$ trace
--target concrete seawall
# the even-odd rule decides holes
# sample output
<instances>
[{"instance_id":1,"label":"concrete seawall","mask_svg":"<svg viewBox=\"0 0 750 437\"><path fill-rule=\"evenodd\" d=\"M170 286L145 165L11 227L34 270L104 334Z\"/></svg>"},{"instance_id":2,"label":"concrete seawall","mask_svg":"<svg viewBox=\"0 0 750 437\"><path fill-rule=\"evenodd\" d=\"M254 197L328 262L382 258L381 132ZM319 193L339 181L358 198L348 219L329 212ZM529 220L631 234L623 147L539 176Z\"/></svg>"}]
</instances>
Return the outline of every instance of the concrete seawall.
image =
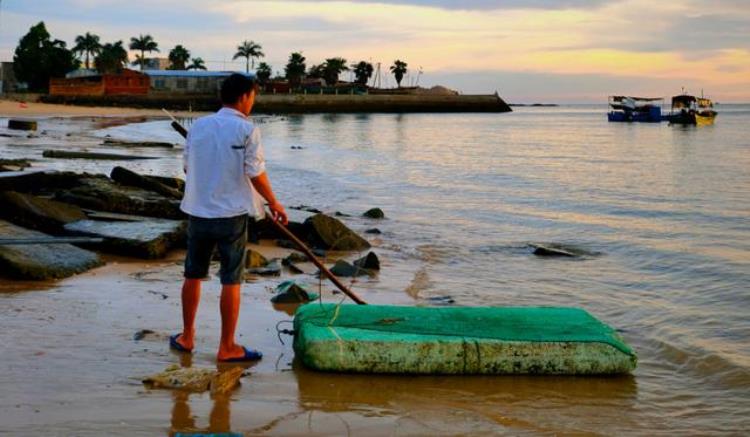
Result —
<instances>
[{"instance_id":1,"label":"concrete seawall","mask_svg":"<svg viewBox=\"0 0 750 437\"><path fill-rule=\"evenodd\" d=\"M497 95L361 95L261 94L256 101L254 113L282 114L291 113L330 113L425 112L509 112L513 110ZM216 96L193 96L157 95L135 96L69 96L47 95L40 98L42 102L94 106L109 106L147 108L164 108L178 110L214 111L220 106Z\"/></svg>"}]
</instances>

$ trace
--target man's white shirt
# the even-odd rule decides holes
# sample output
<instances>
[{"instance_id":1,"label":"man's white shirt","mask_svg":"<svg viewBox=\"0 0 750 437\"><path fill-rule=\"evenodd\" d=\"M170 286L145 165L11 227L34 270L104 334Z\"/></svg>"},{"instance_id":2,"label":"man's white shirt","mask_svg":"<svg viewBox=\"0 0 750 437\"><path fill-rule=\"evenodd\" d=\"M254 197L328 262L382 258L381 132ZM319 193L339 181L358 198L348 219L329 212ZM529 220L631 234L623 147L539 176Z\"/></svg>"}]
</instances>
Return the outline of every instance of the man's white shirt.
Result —
<instances>
[{"instance_id":1,"label":"man's white shirt","mask_svg":"<svg viewBox=\"0 0 750 437\"><path fill-rule=\"evenodd\" d=\"M181 203L181 210L190 215L205 218L218 218L231 217L246 214L260 218L264 214L262 198L254 189L249 179L260 175L266 171L260 131L252 122L239 111L224 107L216 113L196 120L189 131L184 151L183 160L186 176L185 194Z\"/></svg>"}]
</instances>

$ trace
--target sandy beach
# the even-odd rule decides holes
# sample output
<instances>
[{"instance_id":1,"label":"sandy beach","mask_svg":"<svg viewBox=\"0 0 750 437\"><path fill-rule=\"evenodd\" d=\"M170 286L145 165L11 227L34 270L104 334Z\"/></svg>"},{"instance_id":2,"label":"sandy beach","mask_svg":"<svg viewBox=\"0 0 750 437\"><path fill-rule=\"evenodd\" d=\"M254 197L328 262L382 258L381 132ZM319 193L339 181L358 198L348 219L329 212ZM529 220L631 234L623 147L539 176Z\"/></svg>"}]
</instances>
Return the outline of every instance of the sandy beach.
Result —
<instances>
[{"instance_id":1,"label":"sandy beach","mask_svg":"<svg viewBox=\"0 0 750 437\"><path fill-rule=\"evenodd\" d=\"M29 102L18 100L10 100L0 98L0 116L7 117L80 117L84 116L93 117L134 117L138 116L157 117L165 117L164 112L158 109L142 109L118 107L97 107L51 104L36 102ZM186 111L170 111L176 116L185 117L195 115Z\"/></svg>"}]
</instances>

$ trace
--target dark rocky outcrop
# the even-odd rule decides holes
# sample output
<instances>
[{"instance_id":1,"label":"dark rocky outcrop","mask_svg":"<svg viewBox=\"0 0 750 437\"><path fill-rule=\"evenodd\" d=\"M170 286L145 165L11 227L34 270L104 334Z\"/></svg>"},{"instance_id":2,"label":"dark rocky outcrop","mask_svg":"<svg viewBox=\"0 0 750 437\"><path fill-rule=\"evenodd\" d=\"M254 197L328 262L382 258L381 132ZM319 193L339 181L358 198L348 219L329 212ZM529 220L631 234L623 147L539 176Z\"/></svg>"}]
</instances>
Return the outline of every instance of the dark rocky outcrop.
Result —
<instances>
[{"instance_id":1,"label":"dark rocky outcrop","mask_svg":"<svg viewBox=\"0 0 750 437\"><path fill-rule=\"evenodd\" d=\"M55 234L61 233L65 224L87 218L86 214L76 206L63 203L27 194L10 191L0 192L0 217L20 226L45 232Z\"/></svg>"},{"instance_id":2,"label":"dark rocky outcrop","mask_svg":"<svg viewBox=\"0 0 750 437\"><path fill-rule=\"evenodd\" d=\"M349 262L342 260L338 260L330 270L334 275L341 277L352 277L368 275L369 276L373 275L372 271L349 263Z\"/></svg>"},{"instance_id":3,"label":"dark rocky outcrop","mask_svg":"<svg viewBox=\"0 0 750 437\"><path fill-rule=\"evenodd\" d=\"M322 214L317 214L305 220L304 224L307 232L307 240L315 247L327 250L340 250L344 251L361 250L369 248L370 244L364 239L346 226L340 221L332 217Z\"/></svg>"},{"instance_id":4,"label":"dark rocky outcrop","mask_svg":"<svg viewBox=\"0 0 750 437\"><path fill-rule=\"evenodd\" d=\"M319 295L309 290L306 286L299 284L294 281L285 281L277 286L275 295L271 298L271 302L279 304L284 303L302 303L317 299Z\"/></svg>"},{"instance_id":5,"label":"dark rocky outcrop","mask_svg":"<svg viewBox=\"0 0 750 437\"><path fill-rule=\"evenodd\" d=\"M167 198L159 194L138 188L119 185L107 177L90 177L79 179L77 186L57 193L55 199L60 201L74 204L86 208L102 211L179 220L186 217L179 208L179 201Z\"/></svg>"},{"instance_id":6,"label":"dark rocky outcrop","mask_svg":"<svg viewBox=\"0 0 750 437\"><path fill-rule=\"evenodd\" d=\"M146 178L155 181L184 193L185 187L185 180L177 177L158 176L152 175L142 175Z\"/></svg>"},{"instance_id":7,"label":"dark rocky outcrop","mask_svg":"<svg viewBox=\"0 0 750 437\"><path fill-rule=\"evenodd\" d=\"M381 232L378 228L370 228L372 229L368 229L364 232L367 234L373 234L377 235L382 234L382 230Z\"/></svg>"},{"instance_id":8,"label":"dark rocky outcrop","mask_svg":"<svg viewBox=\"0 0 750 437\"><path fill-rule=\"evenodd\" d=\"M103 264L96 253L67 244L35 244L33 245L0 245L0 271L5 276L17 279L41 280L66 277L83 272ZM0 238L37 238L50 237L45 234L19 227L4 221L0 221Z\"/></svg>"},{"instance_id":9,"label":"dark rocky outcrop","mask_svg":"<svg viewBox=\"0 0 750 437\"><path fill-rule=\"evenodd\" d=\"M385 215L383 211L379 208L372 208L365 212L362 216L373 219L381 219L385 218Z\"/></svg>"},{"instance_id":10,"label":"dark rocky outcrop","mask_svg":"<svg viewBox=\"0 0 750 437\"><path fill-rule=\"evenodd\" d=\"M176 199L181 199L183 195L179 190L168 186L158 181L139 174L119 166L115 166L111 172L110 177L115 181L123 185L131 186L155 192L169 198Z\"/></svg>"},{"instance_id":11,"label":"dark rocky outcrop","mask_svg":"<svg viewBox=\"0 0 750 437\"><path fill-rule=\"evenodd\" d=\"M262 254L252 249L247 249L246 253L245 266L248 269L266 267L269 262Z\"/></svg>"},{"instance_id":12,"label":"dark rocky outcrop","mask_svg":"<svg viewBox=\"0 0 750 437\"><path fill-rule=\"evenodd\" d=\"M22 174L4 175L0 175L0 191L14 191L28 193L50 193L55 191L68 189L79 185L81 179L86 178L106 178L105 176L95 175L84 173L49 171L29 171Z\"/></svg>"},{"instance_id":13,"label":"dark rocky outcrop","mask_svg":"<svg viewBox=\"0 0 750 437\"><path fill-rule=\"evenodd\" d=\"M65 230L72 234L100 237L105 240L96 246L106 251L124 255L147 259L162 258L173 248L182 243L185 239L186 224L182 221L153 219L148 221L135 222L121 221L114 222L95 220L82 220L65 225Z\"/></svg>"},{"instance_id":14,"label":"dark rocky outcrop","mask_svg":"<svg viewBox=\"0 0 750 437\"><path fill-rule=\"evenodd\" d=\"M369 270L380 270L380 264L379 259L374 252L369 252L367 255L359 259L355 260L353 264L358 267Z\"/></svg>"}]
</instances>

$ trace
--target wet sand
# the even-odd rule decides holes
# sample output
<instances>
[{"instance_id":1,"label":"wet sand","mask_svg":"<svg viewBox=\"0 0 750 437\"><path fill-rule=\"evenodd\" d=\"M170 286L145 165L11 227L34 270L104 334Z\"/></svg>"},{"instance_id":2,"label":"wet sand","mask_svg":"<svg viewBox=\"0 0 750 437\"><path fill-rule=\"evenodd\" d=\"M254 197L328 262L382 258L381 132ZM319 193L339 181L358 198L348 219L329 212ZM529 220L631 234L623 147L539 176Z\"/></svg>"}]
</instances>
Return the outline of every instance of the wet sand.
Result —
<instances>
[{"instance_id":1,"label":"wet sand","mask_svg":"<svg viewBox=\"0 0 750 437\"><path fill-rule=\"evenodd\" d=\"M249 435L361 435L365 434L436 435L509 432L514 433L559 432L561 420L569 432L596 430L596 420L585 412L604 403L626 410L634 408L637 391L633 377L603 378L531 377L422 377L324 374L304 369L294 359L290 336L277 337L276 324L291 319L292 306L274 308L269 299L279 278L263 279L243 285L243 303L238 331L241 343L264 351L264 360L249 366L241 386L227 397L145 388L139 378L162 370L171 364L226 369L227 364L216 365L215 355L220 331L218 265L211 266L214 277L204 283L197 322L197 346L193 356L169 351L167 337L180 329L180 292L183 252L175 251L165 260L148 263L110 256L106 266L56 283L4 282L0 296L0 318L4 321L0 336L3 360L0 432L19 434L101 435L106 434L149 435L182 432L237 432ZM367 302L386 303L376 293L362 292L355 283L353 287ZM269 256L277 256L287 251L273 247L249 245ZM324 301L342 300L344 296L330 294L331 286L323 282ZM155 331L138 342L132 336L144 328Z\"/></svg>"}]
</instances>

